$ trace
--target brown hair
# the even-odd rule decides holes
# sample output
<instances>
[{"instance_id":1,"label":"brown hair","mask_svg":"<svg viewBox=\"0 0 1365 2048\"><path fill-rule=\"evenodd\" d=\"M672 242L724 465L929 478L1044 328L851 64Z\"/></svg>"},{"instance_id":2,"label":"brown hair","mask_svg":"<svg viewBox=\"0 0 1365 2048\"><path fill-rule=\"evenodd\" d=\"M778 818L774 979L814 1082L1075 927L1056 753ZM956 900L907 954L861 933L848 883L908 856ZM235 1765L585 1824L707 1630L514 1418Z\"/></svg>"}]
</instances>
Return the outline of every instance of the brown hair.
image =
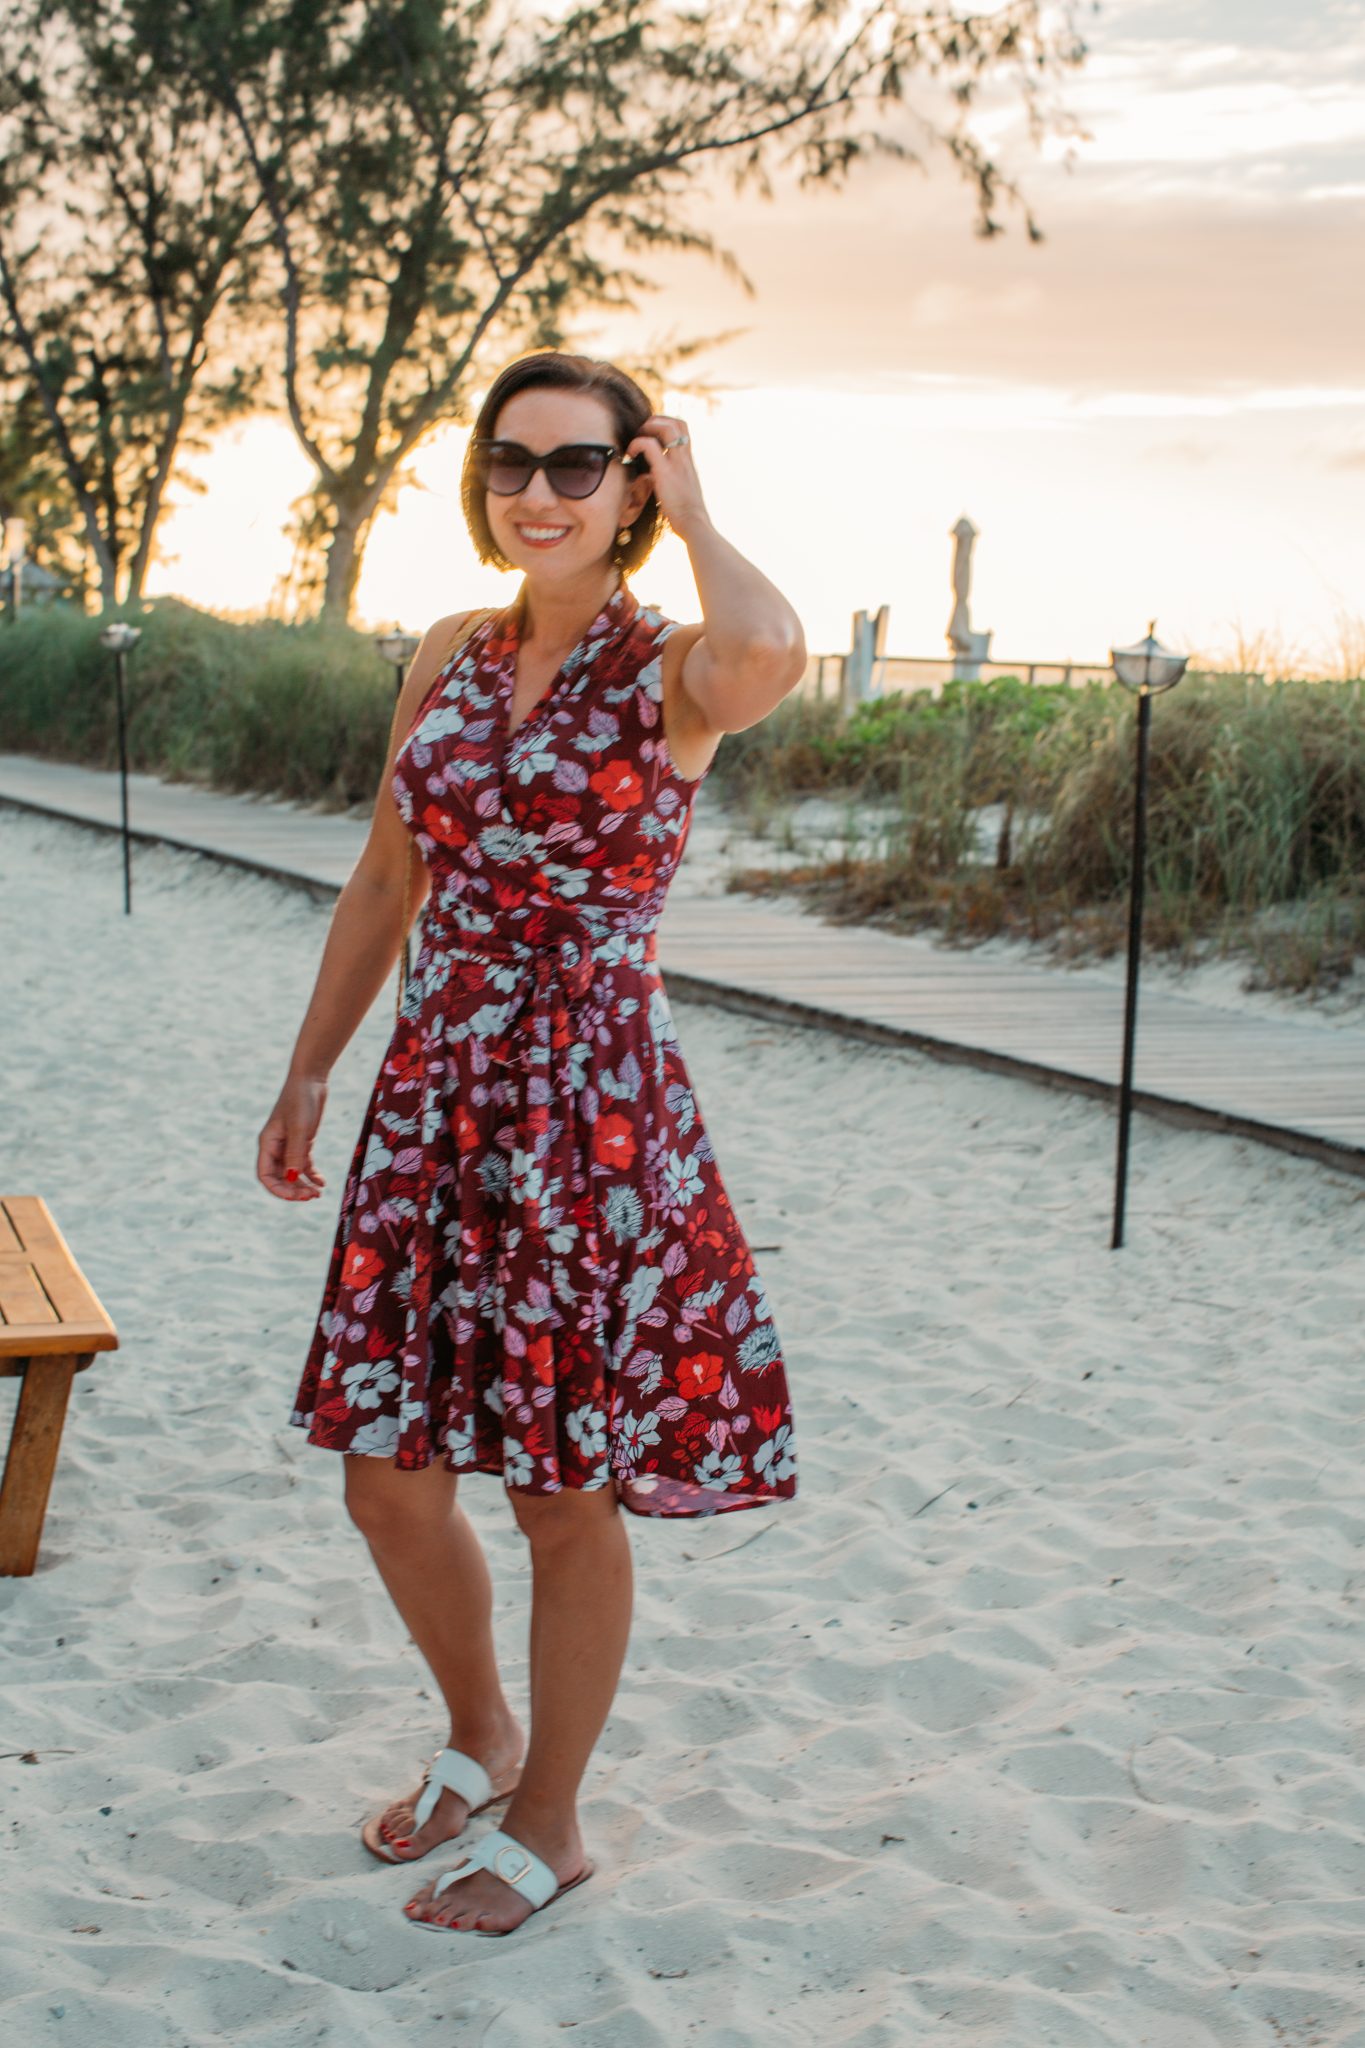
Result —
<instances>
[{"instance_id":1,"label":"brown hair","mask_svg":"<svg viewBox=\"0 0 1365 2048\"><path fill-rule=\"evenodd\" d=\"M473 465L474 437L492 436L500 408L515 391L536 385L585 391L603 400L611 414L622 451L639 433L645 421L657 411L638 382L609 361L553 350L540 350L515 358L499 372L479 408L462 468L461 495L466 523L480 560L503 570L514 568L496 544L488 523L483 492ZM666 524L653 490L633 522L628 542L613 547L612 560L626 577L648 557Z\"/></svg>"}]
</instances>

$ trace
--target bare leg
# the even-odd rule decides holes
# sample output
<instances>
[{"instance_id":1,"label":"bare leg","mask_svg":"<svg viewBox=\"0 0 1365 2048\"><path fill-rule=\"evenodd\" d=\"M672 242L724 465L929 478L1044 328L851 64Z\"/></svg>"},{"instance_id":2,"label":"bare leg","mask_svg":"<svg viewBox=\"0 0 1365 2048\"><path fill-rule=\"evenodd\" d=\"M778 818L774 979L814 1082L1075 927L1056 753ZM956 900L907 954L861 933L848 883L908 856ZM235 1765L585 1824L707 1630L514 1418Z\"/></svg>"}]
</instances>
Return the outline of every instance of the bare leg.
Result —
<instances>
[{"instance_id":1,"label":"bare leg","mask_svg":"<svg viewBox=\"0 0 1365 2048\"><path fill-rule=\"evenodd\" d=\"M449 1744L475 1757L488 1770L498 1791L510 1790L515 1784L524 1735L506 1700L497 1668L492 1631L493 1590L484 1553L473 1527L456 1497L456 1478L439 1460L420 1471L400 1471L386 1458L344 1454L347 1511L365 1537L378 1572L441 1691L449 1713ZM468 1802L445 1788L423 1828L414 1829L417 1788L383 1814L378 1831L401 1858L415 1856L459 1834L469 1813Z\"/></svg>"},{"instance_id":2,"label":"bare leg","mask_svg":"<svg viewBox=\"0 0 1365 2048\"><path fill-rule=\"evenodd\" d=\"M549 1863L563 1883L577 1874L586 1860L576 1810L578 1788L616 1691L629 1633L633 1594L632 1562L628 1534L612 1487L586 1492L567 1489L554 1496L512 1496L516 1516L532 1547L533 1587L530 1632L531 1690L531 1739L521 1779L500 1825ZM446 1887L432 1907L429 1883L408 1904L410 1916L494 1931L514 1928L532 1911L528 1900L492 1872L479 1871Z\"/></svg>"}]
</instances>

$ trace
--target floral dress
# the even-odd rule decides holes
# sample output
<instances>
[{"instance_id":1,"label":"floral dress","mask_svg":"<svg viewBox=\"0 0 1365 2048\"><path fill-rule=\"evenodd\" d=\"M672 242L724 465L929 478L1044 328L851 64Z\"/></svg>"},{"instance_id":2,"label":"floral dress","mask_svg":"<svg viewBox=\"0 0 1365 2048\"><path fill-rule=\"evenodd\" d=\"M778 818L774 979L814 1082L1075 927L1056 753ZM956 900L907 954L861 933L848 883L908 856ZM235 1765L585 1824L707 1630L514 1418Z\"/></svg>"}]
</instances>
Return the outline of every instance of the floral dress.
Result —
<instances>
[{"instance_id":1,"label":"floral dress","mask_svg":"<svg viewBox=\"0 0 1365 2048\"><path fill-rule=\"evenodd\" d=\"M791 1498L797 1485L790 1396L777 1330L747 1243L728 1199L684 1064L655 957L655 928L685 843L697 787L674 768L663 733L661 644L675 626L621 582L526 719L508 736L523 597L482 624L440 673L395 761L393 795L431 874L415 962L350 1165L321 1308L290 1418L318 1445L419 1469L439 1456L451 1470L497 1473L508 1487L535 1494L613 1486L624 1509L653 1517L714 1514Z\"/></svg>"}]
</instances>

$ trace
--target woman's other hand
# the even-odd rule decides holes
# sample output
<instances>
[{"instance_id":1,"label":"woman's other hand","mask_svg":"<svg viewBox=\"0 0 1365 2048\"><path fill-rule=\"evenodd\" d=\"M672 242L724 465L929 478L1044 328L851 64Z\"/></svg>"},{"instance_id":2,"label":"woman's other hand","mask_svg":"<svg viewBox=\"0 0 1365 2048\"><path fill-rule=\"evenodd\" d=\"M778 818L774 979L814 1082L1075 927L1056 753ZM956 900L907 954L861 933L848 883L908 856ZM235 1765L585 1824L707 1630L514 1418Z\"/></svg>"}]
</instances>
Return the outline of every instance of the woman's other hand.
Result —
<instances>
[{"instance_id":1,"label":"woman's other hand","mask_svg":"<svg viewBox=\"0 0 1365 2048\"><path fill-rule=\"evenodd\" d=\"M312 1157L312 1144L321 1120L327 1093L326 1081L292 1076L285 1084L258 1138L257 1178L268 1191L282 1200L314 1200L325 1186L325 1178L316 1172Z\"/></svg>"}]
</instances>

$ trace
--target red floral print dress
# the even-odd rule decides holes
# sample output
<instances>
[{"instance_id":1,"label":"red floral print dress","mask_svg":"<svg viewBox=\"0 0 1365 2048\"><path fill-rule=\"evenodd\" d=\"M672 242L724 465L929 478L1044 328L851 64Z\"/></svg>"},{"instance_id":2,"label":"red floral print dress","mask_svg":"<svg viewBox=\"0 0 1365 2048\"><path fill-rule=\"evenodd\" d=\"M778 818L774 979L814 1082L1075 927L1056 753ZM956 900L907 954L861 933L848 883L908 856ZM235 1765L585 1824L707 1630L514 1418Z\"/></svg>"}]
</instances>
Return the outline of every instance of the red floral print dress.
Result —
<instances>
[{"instance_id":1,"label":"red floral print dress","mask_svg":"<svg viewBox=\"0 0 1365 2048\"><path fill-rule=\"evenodd\" d=\"M536 1494L614 1485L623 1508L650 1517L714 1514L791 1498L797 1487L791 1403L778 1334L748 1246L728 1199L676 1038L655 955L654 931L685 843L698 784L675 771L663 733L661 643L676 626L620 584L524 722L507 733L524 596L482 624L438 676L394 764L394 797L432 874L414 966L353 1154L318 1321L290 1417L319 1445L421 1469L439 1455L451 1470L498 1473L506 1486Z\"/></svg>"}]
</instances>

